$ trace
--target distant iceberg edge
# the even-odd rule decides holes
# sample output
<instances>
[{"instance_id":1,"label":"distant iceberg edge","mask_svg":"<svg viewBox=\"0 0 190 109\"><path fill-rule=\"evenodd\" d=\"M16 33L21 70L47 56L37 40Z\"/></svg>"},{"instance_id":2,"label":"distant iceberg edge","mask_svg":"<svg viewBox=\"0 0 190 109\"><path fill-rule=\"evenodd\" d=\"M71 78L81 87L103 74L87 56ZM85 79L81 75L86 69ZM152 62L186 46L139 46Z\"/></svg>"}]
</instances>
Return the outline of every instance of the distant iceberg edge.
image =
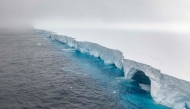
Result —
<instances>
[{"instance_id":1,"label":"distant iceberg edge","mask_svg":"<svg viewBox=\"0 0 190 109\"><path fill-rule=\"evenodd\" d=\"M125 75L124 73L126 79L130 79L134 76L136 72L140 71L144 72L146 76L150 79L151 83L151 87L150 92L153 99L158 103L174 109L190 109L190 82L189 82L164 74L161 73L160 70L154 68L148 65L142 63L136 62L132 60L124 59L124 56L123 56L121 51L107 48L95 43L83 41L76 41L74 38L66 36L60 35L55 34L51 32L43 30L35 30L35 32L46 37L50 37L52 40L56 40L60 42L64 43L70 46L83 53L86 53L91 55L95 57L100 57L104 62L109 64L113 64L118 68L124 71Z\"/></svg>"}]
</instances>

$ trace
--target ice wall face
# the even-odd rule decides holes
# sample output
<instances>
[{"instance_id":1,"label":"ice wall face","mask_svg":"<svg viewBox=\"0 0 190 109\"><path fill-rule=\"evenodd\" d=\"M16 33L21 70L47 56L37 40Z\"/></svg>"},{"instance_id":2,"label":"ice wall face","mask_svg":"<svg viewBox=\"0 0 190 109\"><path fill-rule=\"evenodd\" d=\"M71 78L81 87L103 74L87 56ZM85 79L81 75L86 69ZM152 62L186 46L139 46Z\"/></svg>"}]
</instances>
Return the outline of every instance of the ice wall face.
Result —
<instances>
[{"instance_id":1,"label":"ice wall face","mask_svg":"<svg viewBox=\"0 0 190 109\"><path fill-rule=\"evenodd\" d=\"M135 74L139 70L144 72L146 76L150 79L151 83L151 95L152 97L156 102L169 107L176 109L185 109L190 107L190 82L185 81L166 75L161 73L159 70L147 65L130 60L124 59L124 56L123 56L121 51L107 48L95 43L88 42L82 41L77 41L73 38L65 36L55 34L47 31L41 30L34 30L38 33L46 37L50 37L52 40L56 40L60 42L65 43L70 46L83 53L86 53L91 55L95 57L100 57L106 63L111 64L115 64L116 67L120 69L124 70L126 80L127 79L131 79Z\"/></svg>"},{"instance_id":2,"label":"ice wall face","mask_svg":"<svg viewBox=\"0 0 190 109\"><path fill-rule=\"evenodd\" d=\"M49 35L53 41L54 40L56 40L67 44L72 47L73 47L77 50L83 53L87 53L95 57L99 57L103 60L104 60L105 63L110 64L115 64L116 67L120 69L122 69L123 66L122 61L124 57L123 58L122 52L121 52L117 50L110 49L102 46L101 45L89 42L87 42L75 41L74 38L69 37L65 36L58 35L54 34ZM48 35L46 35L47 37Z\"/></svg>"},{"instance_id":3,"label":"ice wall face","mask_svg":"<svg viewBox=\"0 0 190 109\"><path fill-rule=\"evenodd\" d=\"M150 66L140 63L138 63L134 61L124 59L123 64L123 68L125 73L125 77L128 79L131 79L135 73L139 70L143 71L144 72L146 76L148 76L151 82L151 95L155 101L159 103L175 109L185 109L185 102L189 107L190 103L190 83L186 81L181 80L167 75L163 74L158 70L153 68Z\"/></svg>"}]
</instances>

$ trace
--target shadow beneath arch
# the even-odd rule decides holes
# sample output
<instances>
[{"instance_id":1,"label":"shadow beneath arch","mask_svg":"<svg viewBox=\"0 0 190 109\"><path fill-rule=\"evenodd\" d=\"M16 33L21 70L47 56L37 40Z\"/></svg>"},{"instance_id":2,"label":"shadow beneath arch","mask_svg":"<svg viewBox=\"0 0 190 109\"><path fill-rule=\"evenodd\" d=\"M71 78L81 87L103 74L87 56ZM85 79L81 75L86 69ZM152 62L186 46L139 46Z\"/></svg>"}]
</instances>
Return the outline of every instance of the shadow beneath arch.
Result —
<instances>
[{"instance_id":1,"label":"shadow beneath arch","mask_svg":"<svg viewBox=\"0 0 190 109\"><path fill-rule=\"evenodd\" d=\"M150 79L146 76L144 72L139 70L139 72L138 70L132 78L134 80L139 83L149 85L151 85L151 83Z\"/></svg>"},{"instance_id":2,"label":"shadow beneath arch","mask_svg":"<svg viewBox=\"0 0 190 109\"><path fill-rule=\"evenodd\" d=\"M135 80L139 85L141 88L142 89L148 92L149 93L150 93L151 87L151 82L149 78L147 77L143 71L137 70L134 75L131 79Z\"/></svg>"}]
</instances>

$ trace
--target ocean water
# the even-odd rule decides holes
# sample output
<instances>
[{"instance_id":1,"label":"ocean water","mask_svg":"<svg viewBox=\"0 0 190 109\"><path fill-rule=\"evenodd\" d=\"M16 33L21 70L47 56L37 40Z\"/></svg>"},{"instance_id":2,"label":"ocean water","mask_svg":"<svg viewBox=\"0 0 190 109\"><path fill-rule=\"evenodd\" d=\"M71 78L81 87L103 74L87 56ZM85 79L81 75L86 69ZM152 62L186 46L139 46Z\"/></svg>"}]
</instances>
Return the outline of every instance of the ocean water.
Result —
<instances>
[{"instance_id":1,"label":"ocean water","mask_svg":"<svg viewBox=\"0 0 190 109\"><path fill-rule=\"evenodd\" d=\"M0 99L0 109L144 109L167 109L167 107L157 104L153 101L148 91L142 90L138 84L138 79L134 80L128 80L124 79L124 73L113 65L109 65L104 63L101 59L93 57L87 54L83 54L66 45L66 44L55 41L50 40L49 38L38 35L31 30L23 31L16 32L8 30L1 30L0 33Z\"/></svg>"},{"instance_id":2,"label":"ocean water","mask_svg":"<svg viewBox=\"0 0 190 109\"><path fill-rule=\"evenodd\" d=\"M60 50L64 51L62 53L68 57L84 71L83 73L79 73L79 75L84 75L93 79L99 83L101 87L103 87L108 91L108 95L116 97L116 101L125 109L167 109L169 108L161 105L160 105L153 101L150 95L150 92L144 90L140 87L139 83L143 83L142 81L143 79L141 78L145 78L144 81L145 84L150 85L150 80L144 75L140 77L137 77L140 75L136 75L132 78L136 80L126 80L124 77L124 72L116 67L115 65L111 64L105 64L100 58L96 58L88 54L84 54L80 52L75 50L67 45L61 42L54 40L49 39L51 38L45 38L47 39L59 50ZM76 72L70 69L65 69L70 71L71 72ZM141 76L143 72L139 72Z\"/></svg>"}]
</instances>

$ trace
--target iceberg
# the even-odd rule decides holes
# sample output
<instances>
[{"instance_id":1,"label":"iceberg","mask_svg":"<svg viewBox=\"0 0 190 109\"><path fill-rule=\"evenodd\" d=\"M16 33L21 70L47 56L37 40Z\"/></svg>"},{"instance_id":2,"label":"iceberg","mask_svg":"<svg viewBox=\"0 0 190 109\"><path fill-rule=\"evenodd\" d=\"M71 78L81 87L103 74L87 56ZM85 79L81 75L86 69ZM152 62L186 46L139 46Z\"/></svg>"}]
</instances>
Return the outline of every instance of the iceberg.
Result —
<instances>
[{"instance_id":1,"label":"iceberg","mask_svg":"<svg viewBox=\"0 0 190 109\"><path fill-rule=\"evenodd\" d=\"M189 109L190 105L190 82L173 77L166 74L164 74L159 70L148 65L142 63L127 59L124 59L123 53L121 51L104 47L98 44L90 42L84 41L78 41L71 37L66 36L62 35L58 35L52 32L47 31L43 30L35 30L37 33L46 37L49 37L53 40L55 40L68 45L78 51L83 52L81 53L86 53L95 57L98 57L102 59L105 63L109 64L113 64L118 68L124 71L125 78L128 79L132 79L135 74L139 71L142 71L149 78L151 83L150 86L150 93L154 101L155 101L160 104L167 106L174 109Z\"/></svg>"}]
</instances>

